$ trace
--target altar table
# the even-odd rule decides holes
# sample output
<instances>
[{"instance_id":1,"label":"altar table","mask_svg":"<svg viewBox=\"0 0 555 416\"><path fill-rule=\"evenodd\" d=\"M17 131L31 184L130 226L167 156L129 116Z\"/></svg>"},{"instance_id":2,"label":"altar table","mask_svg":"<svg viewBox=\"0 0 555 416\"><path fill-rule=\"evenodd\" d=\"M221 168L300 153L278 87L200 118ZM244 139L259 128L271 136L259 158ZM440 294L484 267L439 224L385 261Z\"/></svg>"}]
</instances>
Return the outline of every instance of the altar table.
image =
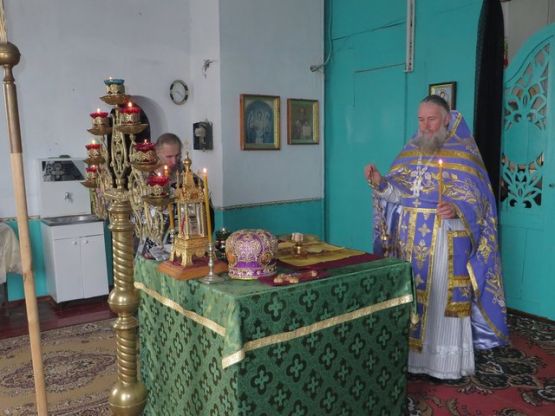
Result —
<instances>
[{"instance_id":1,"label":"altar table","mask_svg":"<svg viewBox=\"0 0 555 416\"><path fill-rule=\"evenodd\" d=\"M202 284L195 280L179 281L157 271L157 261L137 259L135 265L135 287L142 293L139 309L140 364L142 379L149 393L144 415L238 416L257 415L339 415L343 416L380 415L403 415L405 409L409 319L412 301L410 264L394 259L385 259L329 270L330 277L283 287L269 286L257 281L229 281L210 285Z\"/></svg>"}]
</instances>

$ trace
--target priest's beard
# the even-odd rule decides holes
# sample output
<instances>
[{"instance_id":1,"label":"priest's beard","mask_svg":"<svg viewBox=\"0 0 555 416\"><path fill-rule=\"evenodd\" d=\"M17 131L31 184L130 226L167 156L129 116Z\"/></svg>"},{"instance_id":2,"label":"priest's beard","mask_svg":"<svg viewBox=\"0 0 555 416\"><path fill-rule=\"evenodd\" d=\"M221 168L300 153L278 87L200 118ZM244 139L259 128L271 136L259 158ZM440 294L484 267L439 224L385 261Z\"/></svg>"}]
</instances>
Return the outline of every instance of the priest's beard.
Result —
<instances>
[{"instance_id":1,"label":"priest's beard","mask_svg":"<svg viewBox=\"0 0 555 416\"><path fill-rule=\"evenodd\" d=\"M420 150L425 153L434 153L440 150L443 145L448 137L448 131L446 127L442 126L438 131L432 134L427 134L419 131L416 137L413 138L411 142Z\"/></svg>"}]
</instances>

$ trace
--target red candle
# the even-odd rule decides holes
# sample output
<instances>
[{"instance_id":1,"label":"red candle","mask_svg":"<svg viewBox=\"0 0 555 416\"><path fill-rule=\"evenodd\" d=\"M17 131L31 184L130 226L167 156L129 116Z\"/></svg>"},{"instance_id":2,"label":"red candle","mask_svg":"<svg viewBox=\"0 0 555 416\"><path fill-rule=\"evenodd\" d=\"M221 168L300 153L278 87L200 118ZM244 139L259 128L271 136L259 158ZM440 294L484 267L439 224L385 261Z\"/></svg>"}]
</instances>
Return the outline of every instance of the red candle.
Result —
<instances>
[{"instance_id":1,"label":"red candle","mask_svg":"<svg viewBox=\"0 0 555 416\"><path fill-rule=\"evenodd\" d=\"M166 186L169 182L169 177L168 177L161 175L153 175L148 178L148 185L153 186L157 185L162 187Z\"/></svg>"},{"instance_id":2,"label":"red candle","mask_svg":"<svg viewBox=\"0 0 555 416\"><path fill-rule=\"evenodd\" d=\"M97 167L94 165L91 166L86 168L86 172L89 173L96 173L97 171Z\"/></svg>"},{"instance_id":3,"label":"red candle","mask_svg":"<svg viewBox=\"0 0 555 416\"><path fill-rule=\"evenodd\" d=\"M96 150L100 149L101 145L100 143L96 143L93 139L93 141L85 146L87 150Z\"/></svg>"},{"instance_id":4,"label":"red candle","mask_svg":"<svg viewBox=\"0 0 555 416\"><path fill-rule=\"evenodd\" d=\"M147 142L143 142L145 143L137 143L134 145L136 151L144 152L148 152L149 151L154 150L155 146L153 143Z\"/></svg>"},{"instance_id":5,"label":"red candle","mask_svg":"<svg viewBox=\"0 0 555 416\"><path fill-rule=\"evenodd\" d=\"M124 107L121 111L126 114L132 114L139 113L140 111L139 107L133 106L132 102L128 102L128 105Z\"/></svg>"},{"instance_id":6,"label":"red candle","mask_svg":"<svg viewBox=\"0 0 555 416\"><path fill-rule=\"evenodd\" d=\"M90 115L93 119L98 117L103 118L105 118L109 115L107 114L109 113L105 112L99 110L101 109L97 108L97 111L92 113L90 113Z\"/></svg>"}]
</instances>

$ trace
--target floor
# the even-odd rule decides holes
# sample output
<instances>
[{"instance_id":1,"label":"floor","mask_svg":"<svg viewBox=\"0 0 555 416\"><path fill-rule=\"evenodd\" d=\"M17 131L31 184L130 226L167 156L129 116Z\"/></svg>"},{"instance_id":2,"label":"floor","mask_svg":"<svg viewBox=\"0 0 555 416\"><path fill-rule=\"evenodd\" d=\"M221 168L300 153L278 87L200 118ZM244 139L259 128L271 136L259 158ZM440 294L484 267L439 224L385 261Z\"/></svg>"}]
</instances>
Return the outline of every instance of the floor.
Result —
<instances>
[{"instance_id":1,"label":"floor","mask_svg":"<svg viewBox=\"0 0 555 416\"><path fill-rule=\"evenodd\" d=\"M73 325L102 320L117 316L109 309L107 301L107 295L95 298L83 300L65 302L62 304L57 304L49 297L45 297L37 299L40 329L42 331ZM25 302L22 300L3 304L0 309L0 339L28 334L28 326Z\"/></svg>"}]
</instances>

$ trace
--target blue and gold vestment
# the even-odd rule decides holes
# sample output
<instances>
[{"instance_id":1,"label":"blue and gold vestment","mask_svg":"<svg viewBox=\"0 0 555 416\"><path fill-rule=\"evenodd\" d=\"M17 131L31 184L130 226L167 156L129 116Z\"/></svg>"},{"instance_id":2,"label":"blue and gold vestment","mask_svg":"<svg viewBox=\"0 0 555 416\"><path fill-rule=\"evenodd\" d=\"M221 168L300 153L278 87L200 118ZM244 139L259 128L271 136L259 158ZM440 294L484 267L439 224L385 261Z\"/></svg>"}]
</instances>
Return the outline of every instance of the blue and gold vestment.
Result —
<instances>
[{"instance_id":1,"label":"blue and gold vestment","mask_svg":"<svg viewBox=\"0 0 555 416\"><path fill-rule=\"evenodd\" d=\"M435 214L439 196L438 187L442 183L441 196L444 202L451 202L464 226L464 230L447 230L448 258L448 289L445 316L454 317L471 316L474 347L480 349L494 347L508 343L508 332L506 322L506 307L502 283L502 275L498 244L496 206L489 179L476 144L461 114L453 110L449 127L449 136L439 152L424 155L412 142L408 143L394 161L384 181L397 190L400 198L396 203L387 202L375 193L374 204L375 252L383 251L383 244L387 244L389 255L396 256L411 262L416 290L416 310L419 319L414 321L410 333L410 344L413 349L420 350L423 344L428 303L430 299L431 279L433 273L434 255L441 219ZM443 162L442 169L438 168L440 158ZM441 171L442 181L438 180Z\"/></svg>"}]
</instances>

